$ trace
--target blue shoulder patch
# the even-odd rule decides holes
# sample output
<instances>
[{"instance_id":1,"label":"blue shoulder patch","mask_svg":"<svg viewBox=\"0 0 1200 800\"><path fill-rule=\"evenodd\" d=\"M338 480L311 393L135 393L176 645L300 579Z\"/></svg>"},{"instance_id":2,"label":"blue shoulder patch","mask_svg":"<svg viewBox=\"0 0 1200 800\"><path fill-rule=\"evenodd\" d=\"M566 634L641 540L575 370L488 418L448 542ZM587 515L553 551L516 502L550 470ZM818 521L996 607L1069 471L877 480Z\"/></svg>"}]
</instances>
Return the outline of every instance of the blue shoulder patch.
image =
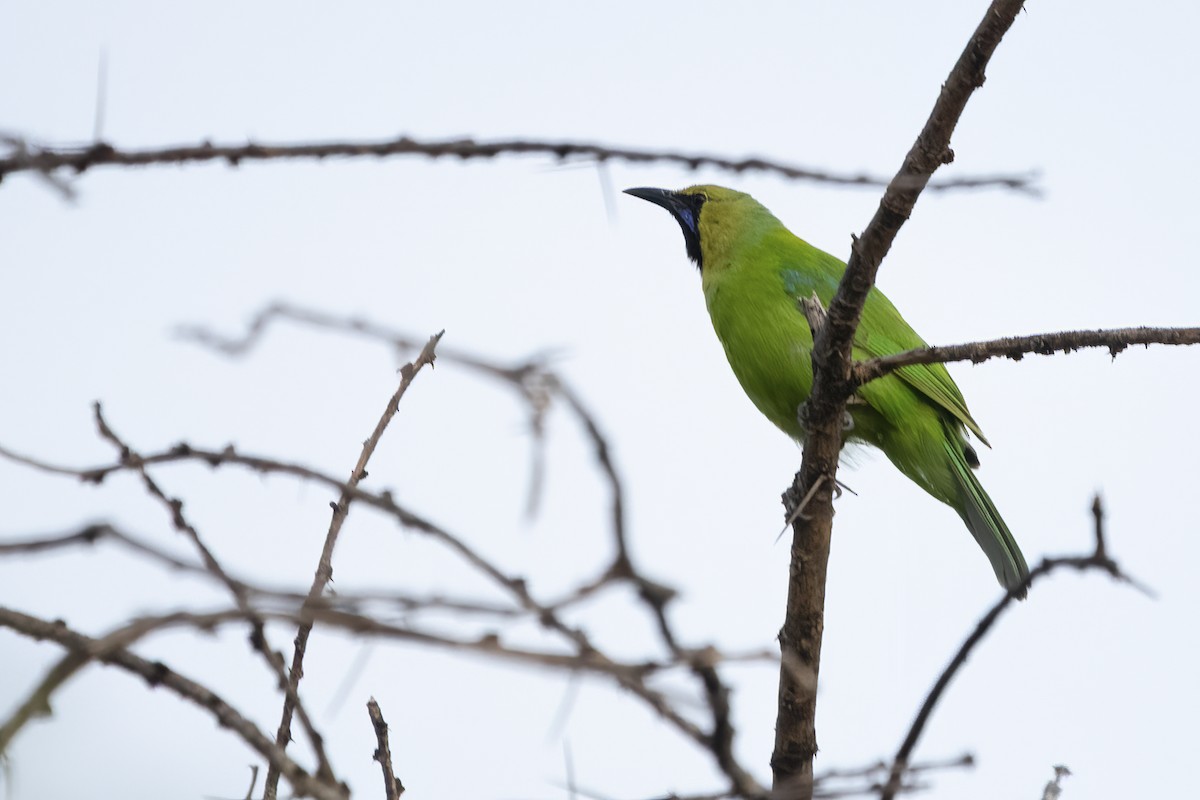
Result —
<instances>
[{"instance_id":1,"label":"blue shoulder patch","mask_svg":"<svg viewBox=\"0 0 1200 800\"><path fill-rule=\"evenodd\" d=\"M819 277L793 269L782 269L781 274L785 290L793 298L810 297L815 290L820 296L819 285Z\"/></svg>"}]
</instances>

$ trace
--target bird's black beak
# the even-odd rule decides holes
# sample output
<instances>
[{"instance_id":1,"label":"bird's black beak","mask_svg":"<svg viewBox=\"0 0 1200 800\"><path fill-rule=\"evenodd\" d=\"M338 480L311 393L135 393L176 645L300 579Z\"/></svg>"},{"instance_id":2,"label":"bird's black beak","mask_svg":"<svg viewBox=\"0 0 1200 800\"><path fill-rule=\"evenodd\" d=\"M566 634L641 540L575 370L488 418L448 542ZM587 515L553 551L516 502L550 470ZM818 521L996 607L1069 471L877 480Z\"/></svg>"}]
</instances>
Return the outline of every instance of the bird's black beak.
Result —
<instances>
[{"instance_id":1,"label":"bird's black beak","mask_svg":"<svg viewBox=\"0 0 1200 800\"><path fill-rule=\"evenodd\" d=\"M646 200L662 207L673 213L673 208L679 203L679 197L678 193L664 189L648 187L637 187L624 190L625 193L641 199Z\"/></svg>"},{"instance_id":2,"label":"bird's black beak","mask_svg":"<svg viewBox=\"0 0 1200 800\"><path fill-rule=\"evenodd\" d=\"M705 198L702 194L686 194L652 187L638 187L624 190L625 193L655 204L669 211L679 224L684 236L687 253L690 259L702 270L702 258L699 228L700 214Z\"/></svg>"}]
</instances>

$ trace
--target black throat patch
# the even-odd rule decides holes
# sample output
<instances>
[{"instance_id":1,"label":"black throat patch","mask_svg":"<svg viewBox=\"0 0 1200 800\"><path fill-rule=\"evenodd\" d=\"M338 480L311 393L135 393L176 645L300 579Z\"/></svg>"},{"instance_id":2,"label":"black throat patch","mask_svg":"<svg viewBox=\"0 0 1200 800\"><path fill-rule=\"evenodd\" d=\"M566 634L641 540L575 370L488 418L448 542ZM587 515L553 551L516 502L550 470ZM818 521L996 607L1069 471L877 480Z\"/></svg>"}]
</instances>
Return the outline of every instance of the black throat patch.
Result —
<instances>
[{"instance_id":1,"label":"black throat patch","mask_svg":"<svg viewBox=\"0 0 1200 800\"><path fill-rule=\"evenodd\" d=\"M699 224L701 209L707 198L703 194L681 195L677 195L671 211L679 224L684 236L687 255L697 266L698 270L703 271L702 253L700 243Z\"/></svg>"}]
</instances>

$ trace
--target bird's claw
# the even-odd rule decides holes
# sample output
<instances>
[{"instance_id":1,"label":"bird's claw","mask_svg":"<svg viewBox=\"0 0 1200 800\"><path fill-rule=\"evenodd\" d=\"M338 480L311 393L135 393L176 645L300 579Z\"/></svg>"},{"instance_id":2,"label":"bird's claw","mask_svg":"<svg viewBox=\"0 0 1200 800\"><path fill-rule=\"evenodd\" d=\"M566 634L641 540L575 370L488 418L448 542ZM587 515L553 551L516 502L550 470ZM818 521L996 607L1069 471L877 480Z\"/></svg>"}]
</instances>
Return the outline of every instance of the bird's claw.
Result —
<instances>
[{"instance_id":1,"label":"bird's claw","mask_svg":"<svg viewBox=\"0 0 1200 800\"><path fill-rule=\"evenodd\" d=\"M796 418L801 429L807 431L808 427L809 406L807 399L797 407Z\"/></svg>"},{"instance_id":2,"label":"bird's claw","mask_svg":"<svg viewBox=\"0 0 1200 800\"><path fill-rule=\"evenodd\" d=\"M809 407L807 399L797 407L796 419L801 429L807 431L809 427ZM844 410L842 417L842 423L841 427L843 432L848 432L854 430L855 424L853 415L848 410Z\"/></svg>"}]
</instances>

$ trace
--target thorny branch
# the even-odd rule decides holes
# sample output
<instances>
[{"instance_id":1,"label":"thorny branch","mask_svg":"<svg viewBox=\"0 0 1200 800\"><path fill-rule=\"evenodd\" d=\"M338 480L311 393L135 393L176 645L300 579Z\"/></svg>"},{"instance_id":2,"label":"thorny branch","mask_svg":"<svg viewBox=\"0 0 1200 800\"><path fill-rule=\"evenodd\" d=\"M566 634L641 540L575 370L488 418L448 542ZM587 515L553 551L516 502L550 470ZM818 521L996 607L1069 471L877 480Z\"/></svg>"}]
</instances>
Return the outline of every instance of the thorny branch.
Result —
<instances>
[{"instance_id":1,"label":"thorny branch","mask_svg":"<svg viewBox=\"0 0 1200 800\"><path fill-rule=\"evenodd\" d=\"M258 619L290 620L306 627L317 621L365 635L392 636L436 646L470 650L554 668L593 671L613 677L661 712L671 704L643 683L650 674L675 666L686 666L697 675L714 719L710 733L694 727L684 717L667 715L677 727L711 752L731 780L730 796L755 797L764 794L732 758L733 729L729 722L728 691L715 671L718 664L733 660L762 658L761 652L732 657L710 648L691 650L679 648L664 611L674 592L642 576L629 559L623 515L622 489L604 437L595 421L562 380L536 359L509 366L495 364L468 354L440 348L439 356L515 386L537 414L545 414L556 397L577 417L595 448L595 455L614 496L611 523L616 557L599 578L557 604L537 604L528 594L521 579L507 577L459 539L396 504L388 491L374 493L305 466L239 453L232 445L220 450L198 448L182 443L158 453L138 454L121 444L122 460L112 465L80 469L54 465L0 448L0 455L36 469L98 483L114 472L130 470L143 474L148 466L195 460L212 466L239 465L264 474L279 473L321 483L347 499L371 505L392 515L402 524L434 535L510 591L517 586L516 607L441 598L417 598L394 593L324 596L264 589L179 559L106 524L89 525L76 532L0 545L0 553L39 552L109 539L175 569L185 569L236 585L250 598L300 604L300 610L254 608ZM556 619L546 624L545 616L616 581L632 581L654 616L671 657L668 661L624 664L603 658L584 638L575 653L563 655L510 648L492 633L475 640L456 638L430 630L380 623L362 609L365 602L393 603L407 610L442 608L492 616L535 615L552 629L563 624ZM359 319L346 319L276 304L257 315L245 336L233 341L196 328L184 334L226 353L240 355L250 350L274 320L290 320L327 329L347 331L390 344L402 353L418 349L418 340ZM250 618L244 608L214 616L183 613L139 620L121 633L123 642L171 625L207 626ZM810 681L801 666L791 665L796 683ZM841 789L827 788L814 796L843 796ZM916 786L901 782L899 789L904 792ZM901 776L914 768L900 765ZM862 793L862 787L845 792Z\"/></svg>"},{"instance_id":2,"label":"thorny branch","mask_svg":"<svg viewBox=\"0 0 1200 800\"><path fill-rule=\"evenodd\" d=\"M809 422L801 469L784 498L787 517L811 488L824 478L835 478L842 437L841 419L853 389L851 349L861 312L881 262L935 170L954 159L949 140L972 93L984 83L984 71L994 51L1022 8L1022 0L993 0L944 83L929 118L887 189L873 218L853 245L846 271L829 306L826 322L814 338L812 359L814 382L806 407ZM774 793L781 798L811 798L813 791L813 759L817 750L815 723L816 693L824 619L825 582L832 526L834 480L824 480L795 522L786 616L779 638L782 655L775 748L771 761Z\"/></svg>"},{"instance_id":3,"label":"thorny branch","mask_svg":"<svg viewBox=\"0 0 1200 800\"><path fill-rule=\"evenodd\" d=\"M76 532L1 544L0 553L40 552L109 539L175 569L184 569L238 585L247 596L256 599L253 613L260 619L285 620L308 626L316 622L370 636L398 637L432 646L466 650L556 668L587 671L612 677L662 713L671 703L644 683L647 677L662 670L684 665L696 674L712 714L712 729L707 733L677 714L667 716L677 727L710 751L732 782L727 796L758 797L764 794L732 758L733 729L729 722L728 692L716 672L716 665L733 660L760 659L764 654L727 655L710 648L690 650L678 646L664 611L673 591L643 577L629 559L625 541L621 484L597 423L561 380L536 359L508 367L442 348L438 357L506 381L518 389L538 414L545 414L556 397L577 417L590 438L613 495L612 527L616 557L600 577L557 604L538 604L529 597L523 579L507 577L459 539L397 504L388 492L371 492L308 467L240 453L232 445L219 450L198 448L182 443L158 453L138 454L125 447L121 462L84 469L57 466L0 448L0 455L36 469L98 483L119 470L142 473L149 466L193 460L213 466L238 465L264 474L279 473L320 483L350 500L365 503L392 515L398 522L437 537L513 594L516 606L439 598L418 598L392 593L324 596L264 589L182 560L104 524L89 525ZM394 603L407 610L443 608L493 616L534 615L548 628L571 631L558 619L545 620L563 607L616 581L632 581L654 616L671 659L626 665L604 657L585 639L570 639L578 646L574 654L539 652L508 647L493 633L471 641L407 625L384 625L363 609L364 602ZM232 355L250 351L272 321L287 319L332 330L348 331L390 344L402 353L417 349L419 341L361 320L340 318L277 304L259 314L242 340L228 340L197 329L185 335ZM243 608L201 615L186 612L138 620L118 634L124 643L167 626L190 625L200 629L249 618ZM835 788L818 780L814 796L831 797L881 790L878 782L868 787ZM809 680L801 667L791 664L796 682ZM259 604L259 600L286 604L273 609ZM916 784L900 782L900 792L916 788ZM917 767L900 765L902 777Z\"/></svg>"},{"instance_id":4,"label":"thorny branch","mask_svg":"<svg viewBox=\"0 0 1200 800\"><path fill-rule=\"evenodd\" d=\"M265 758L270 768L267 796L274 797L279 776L285 776L298 794L342 800L347 788L335 782L317 733L307 721L296 695L308 633L316 620L347 629L481 651L574 670L592 669L613 677L713 755L732 788L710 797L766 797L766 793L734 758L728 692L715 667L732 658L711 648L689 650L679 645L665 612L673 591L645 577L631 559L627 545L620 481L599 426L572 391L538 359L506 368L460 353L458 362L509 381L529 400L535 437L552 398L562 401L584 426L612 492L613 561L600 576L557 604L536 602L522 578L504 574L457 537L396 504L388 492L372 493L359 488L368 460L408 383L423 363L431 363L436 336L409 369L347 482L302 466L239 454L233 447L205 451L185 444L144 457L123 444L96 410L98 428L121 452L119 463L87 470L54 467L20 456L14 461L98 483L115 471L136 470L149 492L171 511L175 527L190 538L203 563L187 563L102 523L71 534L0 545L0 553L49 551L108 538L172 567L209 575L232 592L237 608L206 615L185 612L138 620L98 640L55 624L0 607L0 625L65 647L69 656L45 679L30 702L42 702L76 668L92 661L116 664L209 710ZM913 351L854 364L848 355L859 313L881 261L923 189L995 186L1031 191L1030 176L996 176L929 182L934 169L954 159L948 139L972 91L982 84L984 67L1022 3L996 0L955 67L919 139L890 183L874 219L855 243L843 284L831 305L828 323L820 326L813 360L818 376L809 411L812 426L803 467L789 496L793 506L804 486L811 486L818 512L797 520L792 582L819 616L795 623L792 597L781 641L780 735L773 764L777 797L834 797L863 791L827 788L836 774L813 777L811 761L816 745L804 694L815 695L823 603L824 559L828 557L828 504L840 441L835 421L854 386L907 365L1107 347L1115 354L1130 344L1185 344L1200 340L1199 329L1137 329L1060 333ZM346 605L355 600L322 596L332 573L332 550L352 500L389 512L399 523L437 538L508 592L519 613L532 616L574 645L574 652L562 655L508 648L494 635L472 642L406 626L387 625ZM182 502L164 493L146 471L146 466L199 459L215 467L231 464L318 481L339 492L321 561L308 594L271 592L229 577L182 513ZM809 170L771 161L612 148L589 144L517 141L478 143L471 140L419 142L406 138L367 143L202 145L126 151L100 141L81 148L42 147L4 136L12 151L0 160L0 176L28 170L70 192L61 170L80 173L101 165L128 166L221 160L233 165L252 160L407 155L489 158L507 154L542 154L562 159L667 161L694 169L706 166L736 171L761 170L793 178L854 185L883 185L878 179ZM134 640L173 623L202 629L226 622L252 622L255 645L281 673L261 635L263 619L283 619L300 625L279 733L274 743L212 692L158 663L147 662L127 650ZM625 665L602 655L583 630L567 625L556 613L566 605L622 580L634 585L653 616L670 659ZM1012 591L983 618L935 684L879 789L884 799L915 787L902 781L924 767L907 763L928 719L952 678L1019 590ZM242 343L224 343L200 330L190 334L229 353L245 352L274 316L355 331L411 351L416 343L375 326L276 306L261 314ZM683 664L696 675L712 715L709 731L692 723L644 681L650 673ZM1057 568L1100 569L1128 581L1105 552L1102 508L1096 498L1096 552L1086 557L1047 559L1030 574L1025 587ZM308 730L320 764L315 777L290 760L286 752L293 707ZM386 725L374 699L367 705L375 730L388 800L405 791L392 772ZM252 603L265 597L299 602L299 611L268 610ZM795 556L815 534L819 558L798 566ZM441 606L487 613L483 605L461 602ZM434 599L408 600L418 608L439 607ZM16 730L0 729L0 753ZM811 743L806 762L796 757L798 721L800 752ZM813 565L819 565L819 583L811 583Z\"/></svg>"},{"instance_id":5,"label":"thorny branch","mask_svg":"<svg viewBox=\"0 0 1200 800\"><path fill-rule=\"evenodd\" d=\"M918 712L893 761L888 780L880 794L881 800L893 800L899 790L908 762L931 715L952 680L965 664L973 651L988 634L1001 615L1043 577L1064 568L1072 568L1079 571L1098 570L1105 572L1116 580L1147 591L1120 569L1117 563L1108 556L1105 545L1104 514L1100 495L1093 498L1092 510L1094 525L1094 550L1090 555L1046 558L1032 571L1021 585L1011 589L981 618L937 679Z\"/></svg>"},{"instance_id":6,"label":"thorny branch","mask_svg":"<svg viewBox=\"0 0 1200 800\"><path fill-rule=\"evenodd\" d=\"M384 780L386 800L397 800L405 792L405 788L400 780L395 776L392 759L388 733L388 726L382 715L381 709L373 696L367 703L368 712L376 735L377 743L377 748L373 755L374 759L380 764Z\"/></svg>"},{"instance_id":7,"label":"thorny branch","mask_svg":"<svg viewBox=\"0 0 1200 800\"><path fill-rule=\"evenodd\" d=\"M220 725L234 732L270 764L274 764L287 779L298 795L315 797L321 800L346 800L348 792L344 785L332 785L312 775L293 761L252 722L208 688L180 674L161 662L151 662L132 653L121 645L91 638L76 632L60 620L52 622L0 606L0 626L17 632L39 641L52 641L83 660L94 660L119 667L144 679L151 688L162 686L212 715ZM7 740L4 728L0 733L0 753Z\"/></svg>"},{"instance_id":8,"label":"thorny branch","mask_svg":"<svg viewBox=\"0 0 1200 800\"><path fill-rule=\"evenodd\" d=\"M611 498L611 529L614 545L614 559L596 580L586 583L560 602L538 607L553 612L618 582L631 583L654 618L663 645L675 656L684 657L666 615L666 607L675 596L674 590L648 578L635 566L628 547L622 486L607 441L594 417L567 383L535 359L513 367L502 367L469 355L443 349L441 358L504 380L517 388L526 399L533 415L531 430L539 449L544 416L552 399L557 397L572 412L592 445L595 458L609 486ZM680 717L675 724L712 752L720 768L730 778L734 791L744 797L759 797L765 792L755 779L738 764L733 752L734 729L731 723L727 687L716 672L716 665L701 658L688 659L704 693L711 717L711 729L707 734ZM412 338L359 319L342 319L318 312L275 303L257 314L241 338L222 337L202 328L183 328L181 335L229 354L243 355L257 342L273 320L291 320L354 333L387 342L402 353L412 349ZM652 703L661 715L660 699L655 697Z\"/></svg>"},{"instance_id":9,"label":"thorny branch","mask_svg":"<svg viewBox=\"0 0 1200 800\"><path fill-rule=\"evenodd\" d=\"M1067 353L1086 348L1107 348L1114 358L1130 346L1158 344L1165 345L1187 345L1200 344L1200 327L1186 328L1164 328L1138 327L1133 328L1059 332L997 339L958 345L925 347L853 363L851 380L856 385L860 385L907 366L968 360L975 364L998 356L1020 361L1026 354L1049 355L1062 352Z\"/></svg>"},{"instance_id":10,"label":"thorny branch","mask_svg":"<svg viewBox=\"0 0 1200 800\"><path fill-rule=\"evenodd\" d=\"M70 187L57 172L69 169L78 175L98 166L140 166L224 161L235 167L243 162L282 159L310 159L405 156L417 155L431 158L486 159L507 155L540 155L558 159L596 162L667 163L693 170L708 167L739 173L762 172L791 179L846 186L883 187L888 181L868 174L839 173L794 165L757 157L736 158L705 154L690 154L673 151L615 147L594 143L517 140L476 141L472 139L418 140L405 136L384 140L359 142L339 141L303 143L275 143L215 144L206 140L198 144L141 149L122 149L103 141L75 147L35 144L11 134L0 136L0 144L7 144L11 151L0 159L0 182L8 175L32 170L69 196ZM1037 194L1035 173L965 176L931 184L931 190L1001 188Z\"/></svg>"},{"instance_id":11,"label":"thorny branch","mask_svg":"<svg viewBox=\"0 0 1200 800\"><path fill-rule=\"evenodd\" d=\"M581 422L592 444L613 496L611 526L616 557L600 578L581 589L574 597L553 605L536 601L523 578L507 575L468 545L465 540L397 504L389 491L373 492L308 467L240 453L231 445L220 450L196 448L182 443L160 452L90 469L73 469L44 463L22 455L15 459L35 468L97 484L115 472L180 461L197 461L212 466L239 465L264 474L277 473L314 481L338 492L346 500L369 505L393 517L399 524L435 538L507 593L520 611L537 619L542 627L565 638L575 652L557 660L556 666L605 673L648 705L683 734L711 753L737 793L746 797L762 797L765 792L733 756L728 690L717 674L717 664L728 659L711 648L687 649L679 646L666 617L665 606L675 593L642 575L630 559L625 537L621 486L605 440L594 418L560 379L535 362L513 370L464 358L461 363L524 388L533 380L551 394L526 396L559 398ZM712 716L709 731L689 720L665 694L649 685L645 678L658 669L651 661L629 669L604 655L583 630L567 624L559 615L559 608L580 596L621 581L632 583L655 618L661 637L671 655L670 663L686 664L699 679ZM554 661L543 654L522 654L486 636L477 643L454 642L443 636L427 635L425 641L445 646L478 647L496 655L541 659L540 664ZM318 621L347 623L347 615L314 601L306 605L300 618L302 625ZM421 632L409 629L392 634L420 638ZM451 362L454 358L441 349L438 356ZM400 348L409 343L383 337ZM354 620L360 631L371 627ZM153 624L148 620L141 622L141 630ZM185 617L175 617L182 625Z\"/></svg>"},{"instance_id":12,"label":"thorny branch","mask_svg":"<svg viewBox=\"0 0 1200 800\"><path fill-rule=\"evenodd\" d=\"M115 447L122 462L127 462L139 475L148 493L168 511L175 529L186 536L201 558L203 569L226 587L251 626L250 643L276 675L280 688L285 692L285 703L296 708L318 761L318 779L332 784L337 783L325 750L323 740L313 724L304 706L300 704L296 687L287 680L282 656L271 648L266 636L264 623L251 612L245 587L231 578L201 537L199 532L183 513L183 500L168 496L150 475L143 460L113 429L104 417L100 403L96 401L93 405L94 420L100 436ZM268 772L278 775L278 769L271 767ZM82 667L84 663L76 663L71 671ZM72 654L66 660L74 659Z\"/></svg>"},{"instance_id":13,"label":"thorny branch","mask_svg":"<svg viewBox=\"0 0 1200 800\"><path fill-rule=\"evenodd\" d=\"M317 623L363 637L409 642L442 649L484 655L520 664L609 677L619 681L643 682L652 677L673 671L723 663L750 663L775 661L766 651L724 654L713 648L681 651L668 659L623 662L612 659L599 652L569 653L547 649L543 650L506 645L495 632L469 639L407 624L390 623L373 616L322 606L304 606L279 609L263 608L244 610L236 607L209 611L179 611L135 618L98 640L101 649L115 647L128 648L151 635L172 629L185 628L208 632L223 626L242 622L250 618L295 624ZM33 712L45 707L52 691L34 693L38 702L29 704ZM6 724L7 740L18 730ZM70 674L87 664L90 658L83 658ZM54 682L54 690L66 680L68 674Z\"/></svg>"},{"instance_id":14,"label":"thorny branch","mask_svg":"<svg viewBox=\"0 0 1200 800\"><path fill-rule=\"evenodd\" d=\"M370 607L403 612L444 611L466 616L497 619L510 619L524 615L521 610L507 604L435 594L423 596L397 591L356 592L342 591L309 601L307 591L283 590L254 585L243 579L233 578L256 603L271 602L290 604L307 603L313 607L365 614ZM215 579L214 575L202 566L179 558L163 549L150 544L107 523L92 523L70 533L44 535L16 541L0 542L0 557L7 555L44 553L76 547L97 545L107 540L172 570ZM78 476L77 472L16 455L0 446L0 455L32 467L60 474L64 472Z\"/></svg>"},{"instance_id":15,"label":"thorny branch","mask_svg":"<svg viewBox=\"0 0 1200 800\"><path fill-rule=\"evenodd\" d=\"M366 467L388 425L397 412L401 400L415 377L424 366L433 366L436 348L445 331L432 335L414 360L402 367L400 384L389 400L373 431L364 443L360 456L337 502L332 504L332 518L308 596L310 600L319 599L332 578L332 555L343 524L348 514L353 492L367 474ZM294 642L293 658L286 682L287 691L276 737L276 745L285 750L291 739L291 724L293 712L302 712L297 701L297 690L303 675L303 663L312 627L311 623L303 622L298 629ZM265 782L264 800L274 800L277 794L280 771L273 765L269 765ZM303 721L306 732L311 737L317 734Z\"/></svg>"}]
</instances>

